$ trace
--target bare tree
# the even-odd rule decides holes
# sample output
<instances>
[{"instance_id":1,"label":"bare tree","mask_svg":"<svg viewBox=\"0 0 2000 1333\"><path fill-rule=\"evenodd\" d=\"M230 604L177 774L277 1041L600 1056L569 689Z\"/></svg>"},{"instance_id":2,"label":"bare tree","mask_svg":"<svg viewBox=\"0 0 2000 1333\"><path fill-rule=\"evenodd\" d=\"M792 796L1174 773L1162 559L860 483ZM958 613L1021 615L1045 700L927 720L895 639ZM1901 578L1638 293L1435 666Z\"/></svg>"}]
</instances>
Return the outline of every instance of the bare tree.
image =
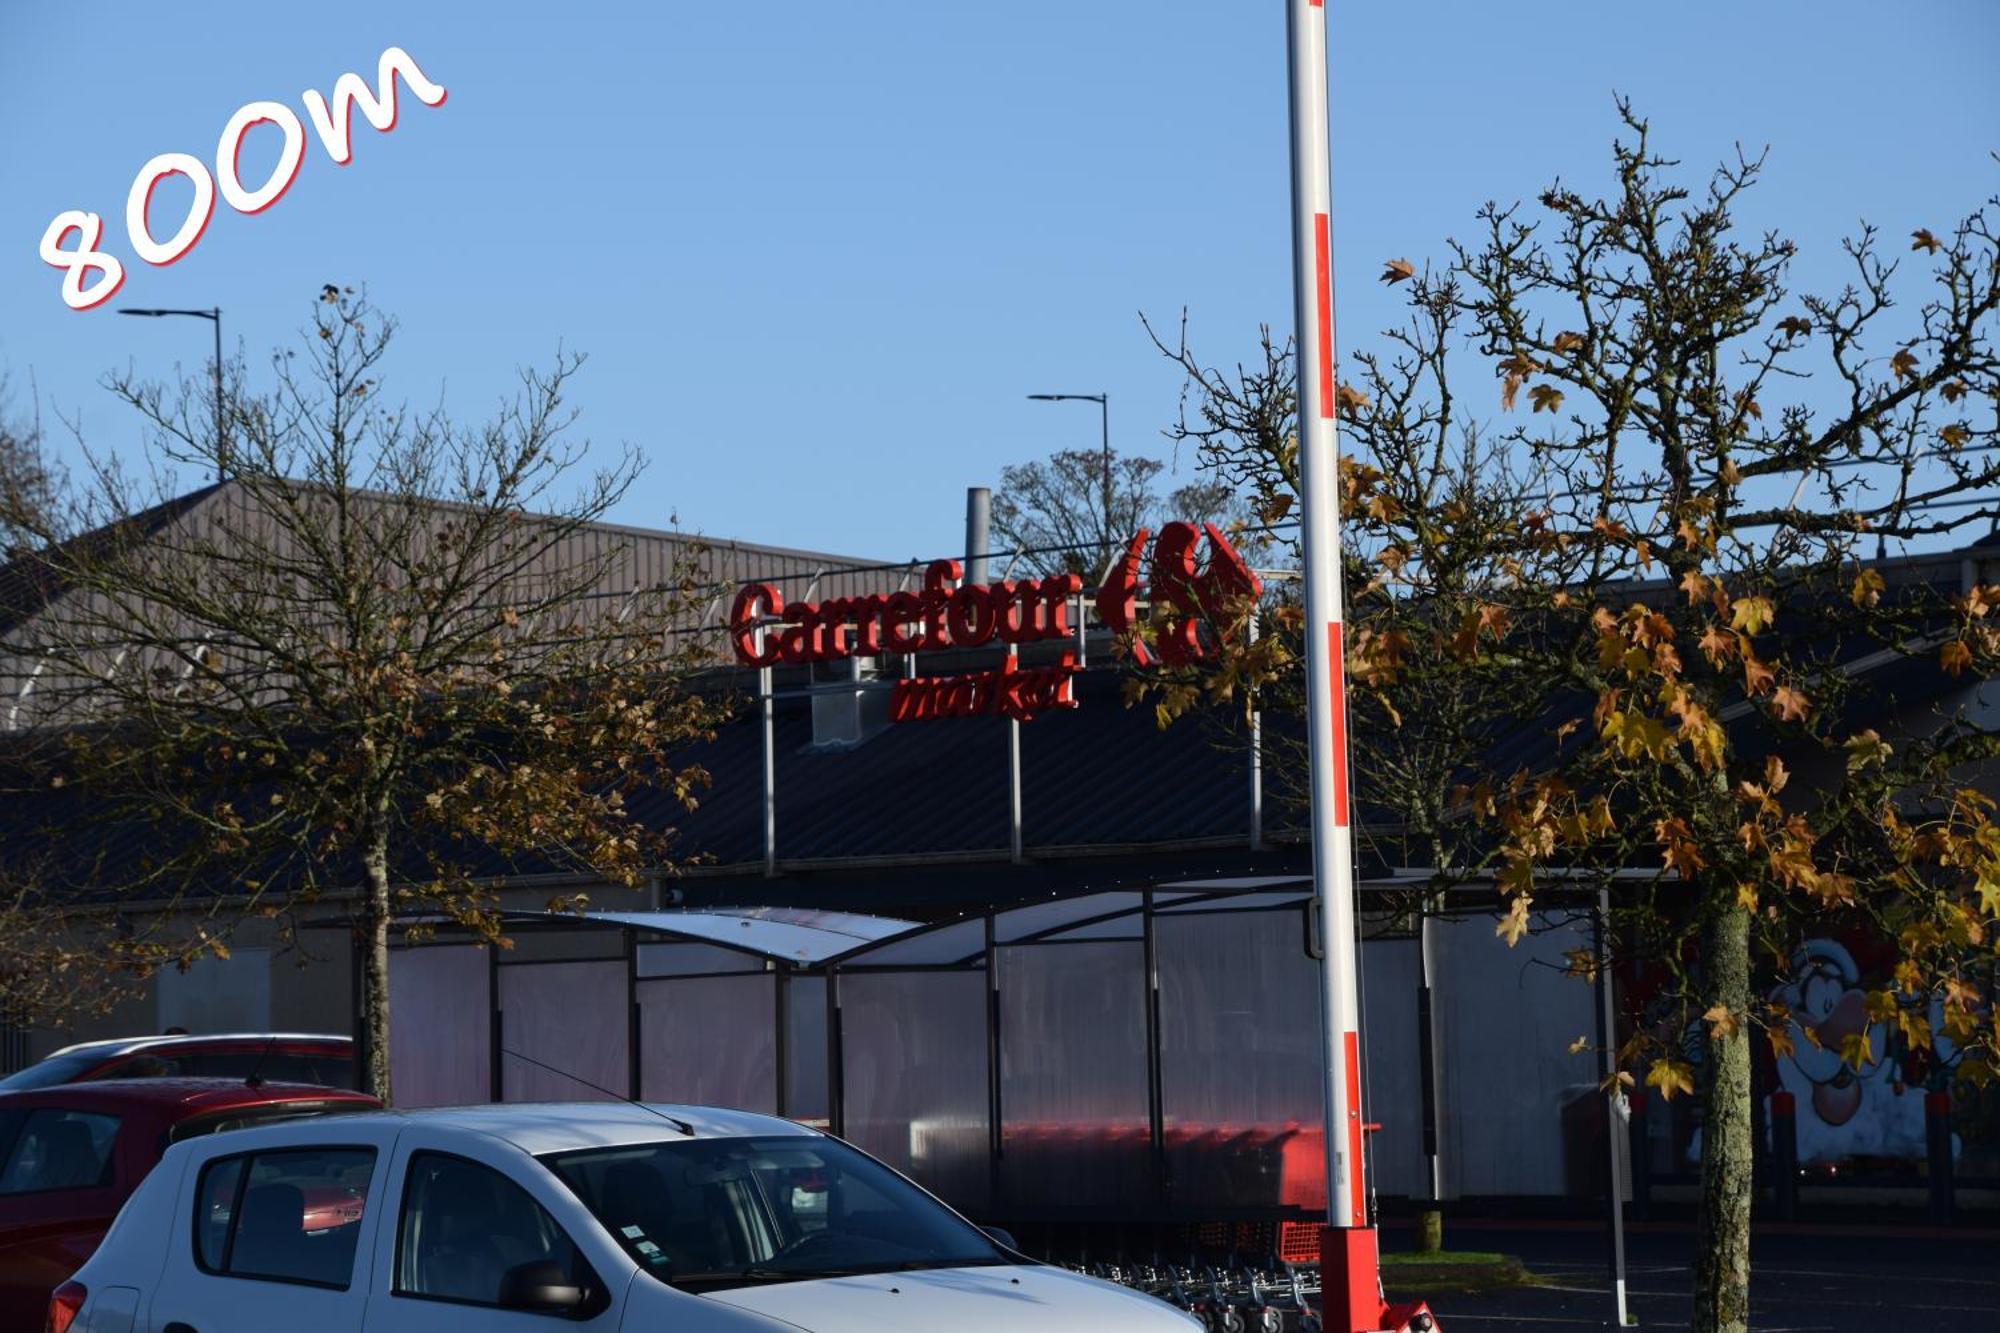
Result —
<instances>
[{"instance_id":1,"label":"bare tree","mask_svg":"<svg viewBox=\"0 0 2000 1333\"><path fill-rule=\"evenodd\" d=\"M384 401L379 375L394 328L351 292L325 288L299 352L276 357L274 389L228 403L226 447L205 415L206 384L161 387L118 376L109 387L150 425L159 456L225 480L211 492L165 501L108 465L98 466L69 516L70 538L49 545L43 558L63 594L29 623L16 651L45 665L32 721L61 748L45 758L45 779L124 834L120 861L73 852L59 858L71 890L178 907L114 944L122 965L142 970L225 949L231 923L245 913L289 914L334 892L355 897L366 1087L388 1097L388 966L392 924L402 913L449 919L501 938L492 885L496 875L563 871L629 887L672 865L666 839L635 820L626 799L641 789L662 790L691 807L705 775L675 762L674 750L708 733L719 705L684 686L701 653L696 639L675 635L697 572L690 560L653 585L633 587L626 550L590 530L627 491L641 463L629 449L610 466L581 476L582 445L569 442L565 390L579 358L523 375L519 396L487 424L473 428ZM584 895L564 894L551 907L577 907Z\"/></svg>"},{"instance_id":2,"label":"bare tree","mask_svg":"<svg viewBox=\"0 0 2000 1333\"><path fill-rule=\"evenodd\" d=\"M992 529L1004 542L1026 552L1029 565L1042 574L1074 573L1090 581L1140 527L1157 527L1163 517L1226 523L1239 514L1235 491L1225 478L1204 476L1162 497L1155 484L1167 466L1156 458L1110 453L1110 483L1107 488L1103 450L1061 450L1044 459L1002 468L1001 485L993 496Z\"/></svg>"},{"instance_id":3,"label":"bare tree","mask_svg":"<svg viewBox=\"0 0 2000 1333\"><path fill-rule=\"evenodd\" d=\"M32 550L39 533L47 530L56 502L57 479L45 454L38 414L19 419L11 398L7 377L0 373L0 565Z\"/></svg>"}]
</instances>

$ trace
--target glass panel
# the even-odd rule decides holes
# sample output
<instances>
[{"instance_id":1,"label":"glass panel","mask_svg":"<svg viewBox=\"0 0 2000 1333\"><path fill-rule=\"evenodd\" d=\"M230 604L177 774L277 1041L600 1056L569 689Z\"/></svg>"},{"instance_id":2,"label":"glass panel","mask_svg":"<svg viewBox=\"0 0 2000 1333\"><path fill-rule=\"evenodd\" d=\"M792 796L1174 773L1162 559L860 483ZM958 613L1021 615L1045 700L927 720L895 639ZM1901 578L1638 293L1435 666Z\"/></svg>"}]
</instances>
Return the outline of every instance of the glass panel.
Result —
<instances>
[{"instance_id":1,"label":"glass panel","mask_svg":"<svg viewBox=\"0 0 2000 1333\"><path fill-rule=\"evenodd\" d=\"M840 986L845 1139L918 1181L953 1206L976 1215L986 1210L990 1195L985 973L957 972L841 974Z\"/></svg>"},{"instance_id":2,"label":"glass panel","mask_svg":"<svg viewBox=\"0 0 2000 1333\"><path fill-rule=\"evenodd\" d=\"M769 1114L776 1112L775 1049L775 976L759 975L641 980L636 987L640 1013L640 1093L645 1100L720 1106Z\"/></svg>"},{"instance_id":3,"label":"glass panel","mask_svg":"<svg viewBox=\"0 0 2000 1333\"><path fill-rule=\"evenodd\" d=\"M1148 1108L1143 948L1129 943L1069 943L999 948L1003 1139L1002 1198L1008 1209L1063 1212L1085 1200L1125 1207L1153 1196Z\"/></svg>"},{"instance_id":4,"label":"glass panel","mask_svg":"<svg viewBox=\"0 0 2000 1333\"><path fill-rule=\"evenodd\" d=\"M788 1003L787 1103L782 1112L792 1119L823 1122L829 1113L828 1072L827 983L820 977L801 977L791 980L785 987Z\"/></svg>"},{"instance_id":5,"label":"glass panel","mask_svg":"<svg viewBox=\"0 0 2000 1333\"><path fill-rule=\"evenodd\" d=\"M509 1271L525 1264L553 1263L568 1283L590 1290L596 1283L573 1243L546 1211L521 1187L490 1168L460 1158L421 1152L411 1157L398 1245L395 1294L419 1296L498 1307Z\"/></svg>"},{"instance_id":6,"label":"glass panel","mask_svg":"<svg viewBox=\"0 0 2000 1333\"><path fill-rule=\"evenodd\" d=\"M110 1184L113 1171L112 1151L120 1121L116 1116L52 1109L30 1111L0 1171L0 1195L7 1195L97 1187Z\"/></svg>"},{"instance_id":7,"label":"glass panel","mask_svg":"<svg viewBox=\"0 0 2000 1333\"><path fill-rule=\"evenodd\" d=\"M211 1163L203 1169L197 1189L197 1202L193 1225L196 1237L198 1265L206 1271L220 1272L223 1266L230 1224L236 1204L245 1158L237 1157Z\"/></svg>"},{"instance_id":8,"label":"glass panel","mask_svg":"<svg viewBox=\"0 0 2000 1333\"><path fill-rule=\"evenodd\" d=\"M391 1077L395 1103L403 1108L484 1103L492 1100L490 953L484 947L456 945L397 949L390 954L390 1000L393 1014L422 1014L423 1022L392 1022L390 1034Z\"/></svg>"},{"instance_id":9,"label":"glass panel","mask_svg":"<svg viewBox=\"0 0 2000 1333\"><path fill-rule=\"evenodd\" d=\"M761 971L767 966L762 958L717 945L686 943L645 943L638 946L638 973L641 978L684 976Z\"/></svg>"},{"instance_id":10,"label":"glass panel","mask_svg":"<svg viewBox=\"0 0 2000 1333\"><path fill-rule=\"evenodd\" d=\"M1289 1206L1322 1210L1325 1203L1322 1068L1317 962L1305 953L1303 913L1294 910L1156 917L1160 991L1163 1117L1173 1205L1177 1212Z\"/></svg>"},{"instance_id":11,"label":"glass panel","mask_svg":"<svg viewBox=\"0 0 2000 1333\"><path fill-rule=\"evenodd\" d=\"M502 1055L504 1102L619 1100L629 1088L627 966L623 961L503 965L498 969L503 1046L528 1060Z\"/></svg>"},{"instance_id":12,"label":"glass panel","mask_svg":"<svg viewBox=\"0 0 2000 1333\"><path fill-rule=\"evenodd\" d=\"M375 1157L373 1149L343 1148L276 1152L254 1155L242 1188L240 1215L234 1218L223 1269L228 1275L344 1288L350 1283ZM209 1194L200 1190L197 1198L206 1203Z\"/></svg>"},{"instance_id":13,"label":"glass panel","mask_svg":"<svg viewBox=\"0 0 2000 1333\"><path fill-rule=\"evenodd\" d=\"M1513 949L1495 935L1492 916L1434 922L1437 1031L1444 1122L1441 1148L1448 1187L1463 1195L1546 1195L1563 1193L1567 1150L1562 1108L1596 1083L1595 1055L1567 1053L1576 1036L1595 1032L1594 987L1563 975L1565 951L1591 947L1590 923L1557 925L1538 913L1533 928Z\"/></svg>"}]
</instances>

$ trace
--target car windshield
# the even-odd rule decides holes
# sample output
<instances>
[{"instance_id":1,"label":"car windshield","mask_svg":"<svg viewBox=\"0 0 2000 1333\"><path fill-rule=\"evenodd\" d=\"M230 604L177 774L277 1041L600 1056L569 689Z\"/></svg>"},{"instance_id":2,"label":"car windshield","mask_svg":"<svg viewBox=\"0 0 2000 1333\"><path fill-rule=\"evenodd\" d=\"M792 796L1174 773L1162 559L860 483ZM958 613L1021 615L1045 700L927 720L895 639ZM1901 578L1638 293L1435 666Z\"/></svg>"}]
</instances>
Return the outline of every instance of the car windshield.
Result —
<instances>
[{"instance_id":1,"label":"car windshield","mask_svg":"<svg viewBox=\"0 0 2000 1333\"><path fill-rule=\"evenodd\" d=\"M0 1079L0 1090L15 1091L57 1086L75 1081L82 1075L112 1057L106 1050L86 1050L52 1056Z\"/></svg>"},{"instance_id":2,"label":"car windshield","mask_svg":"<svg viewBox=\"0 0 2000 1333\"><path fill-rule=\"evenodd\" d=\"M885 1166L834 1140L796 1136L666 1142L556 1154L542 1158L643 1268L671 1285L692 1290L868 1273L1011 1263L984 1234Z\"/></svg>"}]
</instances>

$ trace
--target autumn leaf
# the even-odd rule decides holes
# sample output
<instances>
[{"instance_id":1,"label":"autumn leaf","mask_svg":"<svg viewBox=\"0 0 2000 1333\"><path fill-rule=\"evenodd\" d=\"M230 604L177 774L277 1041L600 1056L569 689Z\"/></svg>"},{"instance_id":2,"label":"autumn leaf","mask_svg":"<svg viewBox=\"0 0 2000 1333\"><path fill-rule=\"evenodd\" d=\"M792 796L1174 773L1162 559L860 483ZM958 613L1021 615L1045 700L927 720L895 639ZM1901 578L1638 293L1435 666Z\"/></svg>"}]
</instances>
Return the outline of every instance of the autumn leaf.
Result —
<instances>
[{"instance_id":1,"label":"autumn leaf","mask_svg":"<svg viewBox=\"0 0 2000 1333\"><path fill-rule=\"evenodd\" d=\"M1956 402L1966 396L1970 390L1965 380L1961 379L1954 379L1944 383L1940 387L1940 394L1948 402Z\"/></svg>"},{"instance_id":2,"label":"autumn leaf","mask_svg":"<svg viewBox=\"0 0 2000 1333\"><path fill-rule=\"evenodd\" d=\"M1928 229L1920 228L1911 233L1913 238L1911 247L1912 251L1921 250L1930 253L1935 253L1942 248L1942 244Z\"/></svg>"},{"instance_id":3,"label":"autumn leaf","mask_svg":"<svg viewBox=\"0 0 2000 1333\"><path fill-rule=\"evenodd\" d=\"M1873 1061L1872 1040L1868 1029L1848 1034L1842 1038L1840 1052L1843 1062L1858 1071Z\"/></svg>"},{"instance_id":4,"label":"autumn leaf","mask_svg":"<svg viewBox=\"0 0 2000 1333\"><path fill-rule=\"evenodd\" d=\"M1737 630L1753 636L1763 632L1774 619L1774 609L1771 600L1765 597L1748 597L1736 600L1731 613L1731 625Z\"/></svg>"},{"instance_id":5,"label":"autumn leaf","mask_svg":"<svg viewBox=\"0 0 2000 1333\"><path fill-rule=\"evenodd\" d=\"M1525 897L1516 897L1511 903L1507 915L1503 917L1496 927L1495 934L1506 941L1509 947L1514 947L1529 928L1529 903Z\"/></svg>"},{"instance_id":6,"label":"autumn leaf","mask_svg":"<svg viewBox=\"0 0 2000 1333\"><path fill-rule=\"evenodd\" d=\"M1692 606L1705 599L1708 594L1709 580L1698 572L1690 570L1683 577L1679 586L1687 598L1688 604Z\"/></svg>"},{"instance_id":7,"label":"autumn leaf","mask_svg":"<svg viewBox=\"0 0 2000 1333\"><path fill-rule=\"evenodd\" d=\"M1777 327L1787 338L1804 336L1810 333L1812 327L1810 321L1800 316L1789 316L1779 321Z\"/></svg>"},{"instance_id":8,"label":"autumn leaf","mask_svg":"<svg viewBox=\"0 0 2000 1333\"><path fill-rule=\"evenodd\" d=\"M1973 654L1967 644L1962 641L1955 640L1944 644L1940 652L1940 662L1943 670L1955 677L1961 675L1973 662Z\"/></svg>"},{"instance_id":9,"label":"autumn leaf","mask_svg":"<svg viewBox=\"0 0 2000 1333\"><path fill-rule=\"evenodd\" d=\"M1698 642L1698 647L1713 665L1719 665L1736 653L1737 641L1735 637L1718 626L1711 625L1704 633Z\"/></svg>"},{"instance_id":10,"label":"autumn leaf","mask_svg":"<svg viewBox=\"0 0 2000 1333\"><path fill-rule=\"evenodd\" d=\"M1962 423L1953 423L1944 427L1940 432L1940 438L1949 448L1958 449L1965 445L1971 437L1969 429Z\"/></svg>"},{"instance_id":11,"label":"autumn leaf","mask_svg":"<svg viewBox=\"0 0 2000 1333\"><path fill-rule=\"evenodd\" d=\"M1738 1020L1724 1004L1718 1003L1703 1014L1703 1020L1710 1024L1711 1034L1715 1039L1725 1039L1734 1035L1740 1028Z\"/></svg>"},{"instance_id":12,"label":"autumn leaf","mask_svg":"<svg viewBox=\"0 0 2000 1333\"><path fill-rule=\"evenodd\" d=\"M1342 412L1351 417L1369 404L1370 400L1366 395L1351 385L1343 382L1338 385L1336 396L1337 405Z\"/></svg>"},{"instance_id":13,"label":"autumn leaf","mask_svg":"<svg viewBox=\"0 0 2000 1333\"><path fill-rule=\"evenodd\" d=\"M1753 697L1771 692L1776 683L1775 672L1765 663L1746 653L1744 660L1745 692Z\"/></svg>"},{"instance_id":14,"label":"autumn leaf","mask_svg":"<svg viewBox=\"0 0 2000 1333\"><path fill-rule=\"evenodd\" d=\"M1865 569L1857 576L1850 595L1853 603L1856 607L1873 607L1877 605L1886 586L1882 575L1874 569Z\"/></svg>"},{"instance_id":15,"label":"autumn leaf","mask_svg":"<svg viewBox=\"0 0 2000 1333\"><path fill-rule=\"evenodd\" d=\"M1414 273L1414 267L1408 259L1394 259L1386 262L1384 271L1380 280L1386 284L1392 285L1411 278Z\"/></svg>"},{"instance_id":16,"label":"autumn leaf","mask_svg":"<svg viewBox=\"0 0 2000 1333\"><path fill-rule=\"evenodd\" d=\"M1854 735L1844 743L1848 754L1847 769L1850 773L1859 771L1867 767L1884 763L1893 752L1893 747L1882 739L1874 729L1868 729Z\"/></svg>"},{"instance_id":17,"label":"autumn leaf","mask_svg":"<svg viewBox=\"0 0 2000 1333\"><path fill-rule=\"evenodd\" d=\"M1917 361L1910 348L1906 347L1897 351L1891 359L1891 372L1897 380L1908 378L1915 373Z\"/></svg>"},{"instance_id":18,"label":"autumn leaf","mask_svg":"<svg viewBox=\"0 0 2000 1333\"><path fill-rule=\"evenodd\" d=\"M1553 351L1559 355L1566 354L1583 346L1586 340L1582 334L1571 331L1565 331L1557 334L1552 344Z\"/></svg>"},{"instance_id":19,"label":"autumn leaf","mask_svg":"<svg viewBox=\"0 0 2000 1333\"><path fill-rule=\"evenodd\" d=\"M1678 1093L1692 1094L1694 1090L1693 1071L1691 1064L1669 1058L1662 1058L1654 1061L1648 1070L1645 1081L1647 1085L1658 1089L1663 1099L1670 1101Z\"/></svg>"},{"instance_id":20,"label":"autumn leaf","mask_svg":"<svg viewBox=\"0 0 2000 1333\"><path fill-rule=\"evenodd\" d=\"M1772 696L1772 706L1780 718L1787 721L1803 722L1809 714L1809 701L1803 693L1788 685L1777 689Z\"/></svg>"},{"instance_id":21,"label":"autumn leaf","mask_svg":"<svg viewBox=\"0 0 2000 1333\"><path fill-rule=\"evenodd\" d=\"M1572 1056L1582 1053L1590 1048L1591 1043L1588 1035L1580 1035L1568 1045L1568 1053Z\"/></svg>"},{"instance_id":22,"label":"autumn leaf","mask_svg":"<svg viewBox=\"0 0 2000 1333\"><path fill-rule=\"evenodd\" d=\"M1550 385L1541 384L1533 387L1530 391L1532 412L1549 411L1552 415L1559 409L1564 399L1564 394Z\"/></svg>"}]
</instances>

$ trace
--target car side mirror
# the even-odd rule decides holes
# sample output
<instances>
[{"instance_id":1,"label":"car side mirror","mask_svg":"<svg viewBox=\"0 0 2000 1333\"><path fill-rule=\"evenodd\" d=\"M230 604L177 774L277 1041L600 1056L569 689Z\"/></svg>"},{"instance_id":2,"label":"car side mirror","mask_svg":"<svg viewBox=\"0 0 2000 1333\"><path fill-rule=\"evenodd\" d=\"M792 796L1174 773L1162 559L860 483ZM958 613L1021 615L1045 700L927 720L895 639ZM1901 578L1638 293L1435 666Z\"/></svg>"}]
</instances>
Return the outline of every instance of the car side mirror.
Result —
<instances>
[{"instance_id":1,"label":"car side mirror","mask_svg":"<svg viewBox=\"0 0 2000 1333\"><path fill-rule=\"evenodd\" d=\"M1019 1244L1011 1232L1001 1227L987 1226L981 1228L985 1235L1005 1250L1019 1254Z\"/></svg>"},{"instance_id":2,"label":"car side mirror","mask_svg":"<svg viewBox=\"0 0 2000 1333\"><path fill-rule=\"evenodd\" d=\"M507 1309L546 1313L570 1313L585 1305L587 1294L583 1287L576 1285L555 1261L544 1259L519 1264L507 1270L500 1285L499 1305Z\"/></svg>"}]
</instances>

